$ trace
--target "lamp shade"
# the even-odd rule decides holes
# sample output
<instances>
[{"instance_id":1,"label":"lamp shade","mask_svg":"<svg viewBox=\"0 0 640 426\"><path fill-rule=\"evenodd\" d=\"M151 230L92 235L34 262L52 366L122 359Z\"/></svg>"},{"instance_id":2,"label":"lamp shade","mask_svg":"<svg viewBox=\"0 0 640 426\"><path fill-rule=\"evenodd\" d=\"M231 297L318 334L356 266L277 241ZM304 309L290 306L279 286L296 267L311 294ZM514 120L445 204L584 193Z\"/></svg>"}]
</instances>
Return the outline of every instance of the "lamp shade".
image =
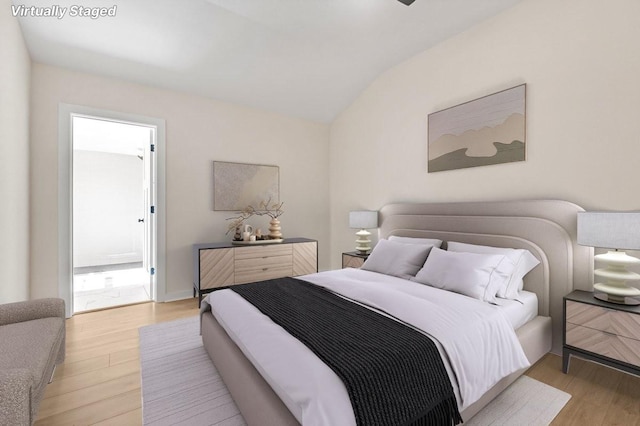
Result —
<instances>
[{"instance_id":1,"label":"lamp shade","mask_svg":"<svg viewBox=\"0 0 640 426\"><path fill-rule=\"evenodd\" d=\"M577 241L580 245L603 248L636 250L640 248L640 212L579 212L577 218Z\"/></svg>"},{"instance_id":2,"label":"lamp shade","mask_svg":"<svg viewBox=\"0 0 640 426\"><path fill-rule=\"evenodd\" d=\"M349 215L349 227L356 229L369 229L378 227L378 211L351 211Z\"/></svg>"}]
</instances>

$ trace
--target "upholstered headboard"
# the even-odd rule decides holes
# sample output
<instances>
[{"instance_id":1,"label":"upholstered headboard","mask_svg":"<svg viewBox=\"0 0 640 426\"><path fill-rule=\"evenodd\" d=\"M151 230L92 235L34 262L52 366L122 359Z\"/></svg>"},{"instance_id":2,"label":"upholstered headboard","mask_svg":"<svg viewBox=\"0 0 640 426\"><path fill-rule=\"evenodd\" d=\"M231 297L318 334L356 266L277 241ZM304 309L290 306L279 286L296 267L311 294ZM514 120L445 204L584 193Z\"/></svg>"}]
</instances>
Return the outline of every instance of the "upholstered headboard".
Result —
<instances>
[{"instance_id":1,"label":"upholstered headboard","mask_svg":"<svg viewBox=\"0 0 640 426\"><path fill-rule=\"evenodd\" d=\"M562 341L562 297L575 289L592 290L593 276L593 248L576 245L577 212L585 211L574 203L558 200L525 200L519 201L449 203L431 203L427 204L409 203L387 205L380 210L380 238L386 238L392 235L420 237L494 246L527 249L542 262L524 278L525 289L536 293L539 301L539 315L552 316L553 328L553 352L559 352Z\"/></svg>"}]
</instances>

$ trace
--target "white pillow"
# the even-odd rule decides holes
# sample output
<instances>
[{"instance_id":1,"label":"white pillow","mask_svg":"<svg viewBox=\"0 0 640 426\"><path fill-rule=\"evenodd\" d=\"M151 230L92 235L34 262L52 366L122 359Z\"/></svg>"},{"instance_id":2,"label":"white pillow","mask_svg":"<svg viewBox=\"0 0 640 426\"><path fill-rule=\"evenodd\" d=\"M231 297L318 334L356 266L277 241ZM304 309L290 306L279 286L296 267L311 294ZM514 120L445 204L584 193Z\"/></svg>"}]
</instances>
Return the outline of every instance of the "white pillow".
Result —
<instances>
[{"instance_id":1,"label":"white pillow","mask_svg":"<svg viewBox=\"0 0 640 426\"><path fill-rule=\"evenodd\" d=\"M518 298L518 292L523 290L523 277L536 266L541 262L527 250L523 249L503 248L470 244L455 242L448 242L448 250L454 252L461 252L506 255L505 261L499 267L500 271L509 275L509 278L505 285L498 290L497 296L501 298L514 299Z\"/></svg>"},{"instance_id":2,"label":"white pillow","mask_svg":"<svg viewBox=\"0 0 640 426\"><path fill-rule=\"evenodd\" d=\"M497 290L509 278L497 270L498 266L504 259L505 255L496 255L446 251L438 248L433 248L423 267L412 280L438 288L460 293L484 301L494 303Z\"/></svg>"},{"instance_id":3,"label":"white pillow","mask_svg":"<svg viewBox=\"0 0 640 426\"><path fill-rule=\"evenodd\" d=\"M399 277L407 279L412 278L419 271L433 246L429 245L406 244L382 239L378 242L369 256L360 269L362 269Z\"/></svg>"},{"instance_id":4,"label":"white pillow","mask_svg":"<svg viewBox=\"0 0 640 426\"><path fill-rule=\"evenodd\" d=\"M388 239L391 241L399 242L409 244L419 244L430 245L439 248L441 247L443 241L438 239L418 238L408 237L394 236L390 236Z\"/></svg>"}]
</instances>

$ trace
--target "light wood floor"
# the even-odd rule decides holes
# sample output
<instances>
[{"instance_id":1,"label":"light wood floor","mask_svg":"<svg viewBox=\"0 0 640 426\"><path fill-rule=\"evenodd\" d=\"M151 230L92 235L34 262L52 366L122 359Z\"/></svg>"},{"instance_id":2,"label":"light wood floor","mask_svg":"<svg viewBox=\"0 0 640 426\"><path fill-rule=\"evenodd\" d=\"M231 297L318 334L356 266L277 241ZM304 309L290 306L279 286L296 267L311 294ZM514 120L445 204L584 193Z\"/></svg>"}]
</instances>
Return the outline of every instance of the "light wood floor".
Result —
<instances>
[{"instance_id":1,"label":"light wood floor","mask_svg":"<svg viewBox=\"0 0 640 426\"><path fill-rule=\"evenodd\" d=\"M197 299L191 299L169 303L150 303L76 315L67 321L67 356L64 364L58 366L53 382L47 387L36 425L77 425L141 425L141 399L138 328L145 325L197 315ZM549 354L531 368L527 374L532 377L571 394L572 398L555 420L553 425L630 425L640 426L640 377L633 376L592 363L572 358L569 374L561 373L561 357Z\"/></svg>"}]
</instances>

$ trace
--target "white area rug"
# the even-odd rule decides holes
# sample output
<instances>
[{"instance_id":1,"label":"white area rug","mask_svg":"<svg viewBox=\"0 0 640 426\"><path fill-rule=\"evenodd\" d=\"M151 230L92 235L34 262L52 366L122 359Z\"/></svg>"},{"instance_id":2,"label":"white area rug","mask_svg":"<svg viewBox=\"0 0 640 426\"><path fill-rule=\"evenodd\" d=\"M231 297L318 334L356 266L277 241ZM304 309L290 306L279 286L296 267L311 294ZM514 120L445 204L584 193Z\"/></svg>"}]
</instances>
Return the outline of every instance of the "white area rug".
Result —
<instances>
[{"instance_id":1,"label":"white area rug","mask_svg":"<svg viewBox=\"0 0 640 426\"><path fill-rule=\"evenodd\" d=\"M220 377L205 351L199 333L198 316L144 327L139 329L142 384L143 425L181 425L185 426L212 425L229 426L246 425ZM479 426L496 425L525 425L540 426L549 425L571 397L566 393L526 376L522 376L465 425Z\"/></svg>"},{"instance_id":2,"label":"white area rug","mask_svg":"<svg viewBox=\"0 0 640 426\"><path fill-rule=\"evenodd\" d=\"M199 316L139 328L142 390L143 424L157 426L168 425L214 425L227 426L246 425L227 389L204 349L199 331Z\"/></svg>"},{"instance_id":3,"label":"white area rug","mask_svg":"<svg viewBox=\"0 0 640 426\"><path fill-rule=\"evenodd\" d=\"M474 417L464 424L468 426L482 426L519 425L542 426L549 425L570 399L571 395L524 375L519 378Z\"/></svg>"}]
</instances>

